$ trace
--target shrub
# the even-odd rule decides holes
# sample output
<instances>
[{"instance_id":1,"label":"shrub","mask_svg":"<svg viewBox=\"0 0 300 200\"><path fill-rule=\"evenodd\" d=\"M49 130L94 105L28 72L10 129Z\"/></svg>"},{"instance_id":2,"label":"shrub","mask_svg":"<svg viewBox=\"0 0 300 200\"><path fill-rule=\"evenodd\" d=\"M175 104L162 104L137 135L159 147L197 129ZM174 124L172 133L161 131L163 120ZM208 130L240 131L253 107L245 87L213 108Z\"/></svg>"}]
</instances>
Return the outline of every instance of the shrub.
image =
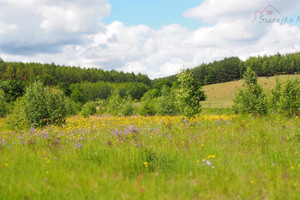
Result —
<instances>
[{"instance_id":1,"label":"shrub","mask_svg":"<svg viewBox=\"0 0 300 200\"><path fill-rule=\"evenodd\" d=\"M124 116L130 116L134 114L135 110L134 110L132 98L129 95L127 99L124 103L122 108L121 113Z\"/></svg>"},{"instance_id":2,"label":"shrub","mask_svg":"<svg viewBox=\"0 0 300 200\"><path fill-rule=\"evenodd\" d=\"M175 101L175 95L172 90L171 92L169 87L163 86L161 91L162 95L158 98L157 103L157 114L162 115L174 115L177 113Z\"/></svg>"},{"instance_id":3,"label":"shrub","mask_svg":"<svg viewBox=\"0 0 300 200\"><path fill-rule=\"evenodd\" d=\"M145 101L144 101L142 106L139 111L140 115L145 116L152 116L156 114L156 108L155 110L156 105L155 107L156 103L156 99L152 99L151 101L150 99Z\"/></svg>"},{"instance_id":4,"label":"shrub","mask_svg":"<svg viewBox=\"0 0 300 200\"><path fill-rule=\"evenodd\" d=\"M108 105L107 110L110 114L114 115L118 115L121 112L123 104L123 100L120 95L118 89L114 89L112 92L111 96L109 96L108 101Z\"/></svg>"},{"instance_id":5,"label":"shrub","mask_svg":"<svg viewBox=\"0 0 300 200\"><path fill-rule=\"evenodd\" d=\"M81 110L83 106L82 107L82 103L78 102L76 102L70 99L71 98L66 98L65 100L66 104L67 116L75 115L79 113Z\"/></svg>"},{"instance_id":6,"label":"shrub","mask_svg":"<svg viewBox=\"0 0 300 200\"><path fill-rule=\"evenodd\" d=\"M64 123L65 123L65 119L68 113L67 114L66 98L63 92L64 91L59 90L55 88L45 88L45 97L48 116L47 120L47 124L55 124L60 125Z\"/></svg>"},{"instance_id":7,"label":"shrub","mask_svg":"<svg viewBox=\"0 0 300 200\"><path fill-rule=\"evenodd\" d=\"M97 114L101 114L100 115L104 114L107 110L107 101L105 100L98 100L97 103L97 108L98 106L97 110Z\"/></svg>"},{"instance_id":8,"label":"shrub","mask_svg":"<svg viewBox=\"0 0 300 200\"><path fill-rule=\"evenodd\" d=\"M5 100L5 96L4 92L0 89L0 117L2 117L6 116L7 112L8 109L7 104Z\"/></svg>"},{"instance_id":9,"label":"shrub","mask_svg":"<svg viewBox=\"0 0 300 200\"><path fill-rule=\"evenodd\" d=\"M276 78L276 83L273 89L271 89L269 97L269 103L268 101L269 108L277 112L281 111L280 110L280 103L281 95L282 83L278 80L280 79Z\"/></svg>"},{"instance_id":10,"label":"shrub","mask_svg":"<svg viewBox=\"0 0 300 200\"><path fill-rule=\"evenodd\" d=\"M182 114L188 117L192 117L201 112L201 107L200 102L205 100L207 98L206 97L203 91L201 91L202 86L200 82L196 79L195 79L191 73L184 70L178 76L179 88L176 92L177 105L180 112Z\"/></svg>"},{"instance_id":11,"label":"shrub","mask_svg":"<svg viewBox=\"0 0 300 200\"><path fill-rule=\"evenodd\" d=\"M26 92L24 96L17 100L16 104L11 117L10 118L14 121L13 124L18 127L24 127L33 126L35 127L40 126L44 126L50 124L55 124L60 125L65 122L65 120L67 113L65 98L63 92L54 88L45 88L41 82L35 82L26 88Z\"/></svg>"},{"instance_id":12,"label":"shrub","mask_svg":"<svg viewBox=\"0 0 300 200\"><path fill-rule=\"evenodd\" d=\"M285 113L289 116L296 115L300 115L300 80L298 79L294 79L296 80L289 80L284 83L281 90L281 95L279 100L280 104L280 111L283 113Z\"/></svg>"},{"instance_id":13,"label":"shrub","mask_svg":"<svg viewBox=\"0 0 300 200\"><path fill-rule=\"evenodd\" d=\"M236 112L244 114L254 113L257 114L266 115L268 110L267 106L267 102L265 94L264 94L261 86L257 84L257 77L255 72L254 72L249 66L244 74L244 85L243 83L244 88L237 91L236 96L234 100L233 110Z\"/></svg>"},{"instance_id":14,"label":"shrub","mask_svg":"<svg viewBox=\"0 0 300 200\"><path fill-rule=\"evenodd\" d=\"M91 115L95 115L97 111L96 106L97 105L93 102L90 102L86 103L83 107L81 112L82 116L87 117Z\"/></svg>"}]
</instances>

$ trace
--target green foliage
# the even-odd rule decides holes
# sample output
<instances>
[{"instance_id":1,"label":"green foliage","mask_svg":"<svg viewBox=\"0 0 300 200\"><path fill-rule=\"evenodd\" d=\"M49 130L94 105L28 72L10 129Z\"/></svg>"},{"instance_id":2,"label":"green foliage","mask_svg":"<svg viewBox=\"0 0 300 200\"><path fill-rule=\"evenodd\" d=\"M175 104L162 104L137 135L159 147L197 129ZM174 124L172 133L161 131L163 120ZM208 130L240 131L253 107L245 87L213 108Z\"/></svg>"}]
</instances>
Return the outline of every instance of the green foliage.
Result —
<instances>
[{"instance_id":1,"label":"green foliage","mask_svg":"<svg viewBox=\"0 0 300 200\"><path fill-rule=\"evenodd\" d=\"M286 112L288 116L296 115L300 115L300 80L298 79L294 79L296 80L288 80L283 86L281 94L280 103L280 107L281 111L285 111Z\"/></svg>"},{"instance_id":2,"label":"green foliage","mask_svg":"<svg viewBox=\"0 0 300 200\"><path fill-rule=\"evenodd\" d=\"M78 114L81 110L83 106L82 103L78 102L76 102L70 99L71 98L67 98L65 99L66 105L67 115L69 116Z\"/></svg>"},{"instance_id":3,"label":"green foliage","mask_svg":"<svg viewBox=\"0 0 300 200\"><path fill-rule=\"evenodd\" d=\"M87 103L83 106L83 107L81 112L82 116L87 117L93 115L95 115L97 111L96 104L93 102L89 102Z\"/></svg>"},{"instance_id":4,"label":"green foliage","mask_svg":"<svg viewBox=\"0 0 300 200\"><path fill-rule=\"evenodd\" d=\"M179 88L176 92L176 102L180 113L188 117L192 117L201 112L201 108L200 101L202 101L206 99L206 97L203 91L201 91L201 83L196 79L195 79L191 73L185 70L181 72L178 76Z\"/></svg>"},{"instance_id":5,"label":"green foliage","mask_svg":"<svg viewBox=\"0 0 300 200\"><path fill-rule=\"evenodd\" d=\"M5 94L0 88L0 117L2 117L6 116L7 112L7 104L5 100Z\"/></svg>"},{"instance_id":6,"label":"green foliage","mask_svg":"<svg viewBox=\"0 0 300 200\"><path fill-rule=\"evenodd\" d=\"M0 89L3 90L6 102L12 102L16 100L19 97L23 96L23 95L25 92L25 86L24 82L20 81L12 80L8 80L4 81L1 81L0 84Z\"/></svg>"},{"instance_id":7,"label":"green foliage","mask_svg":"<svg viewBox=\"0 0 300 200\"><path fill-rule=\"evenodd\" d=\"M66 98L63 92L64 91L59 90L55 88L51 88L47 87L48 88L45 88L45 100L48 115L46 119L48 125L49 124L53 124L62 125L64 122L65 124L65 119L68 113L67 110Z\"/></svg>"},{"instance_id":8,"label":"green foliage","mask_svg":"<svg viewBox=\"0 0 300 200\"><path fill-rule=\"evenodd\" d=\"M19 80L27 82L33 80L37 77L46 85L56 85L62 82L71 85L71 84L85 82L83 81L94 83L100 81L115 83L133 82L146 84L147 86L151 86L151 81L147 75L130 73L118 72L114 70L110 71L105 71L101 69L90 68L86 69L81 68L77 67L70 67L57 65L53 64L25 63L8 62L0 61L0 80L4 80L9 79Z\"/></svg>"},{"instance_id":9,"label":"green foliage","mask_svg":"<svg viewBox=\"0 0 300 200\"><path fill-rule=\"evenodd\" d=\"M119 90L115 88L112 92L111 96L108 99L108 103L107 110L109 114L115 115L119 115L122 109L123 104L123 100L120 95L119 92Z\"/></svg>"},{"instance_id":10,"label":"green foliage","mask_svg":"<svg viewBox=\"0 0 300 200\"><path fill-rule=\"evenodd\" d=\"M147 99L147 100L143 102L142 106L139 111L139 114L143 116L152 116L156 114L157 113L156 108L156 103L157 99Z\"/></svg>"},{"instance_id":11,"label":"green foliage","mask_svg":"<svg viewBox=\"0 0 300 200\"><path fill-rule=\"evenodd\" d=\"M44 126L50 124L55 124L60 125L64 123L67 115L67 108L65 98L63 92L54 88L47 88L40 82L36 82L26 88L26 92L24 96L17 101L11 118L13 119L15 126L20 127L33 126L35 127L40 126Z\"/></svg>"},{"instance_id":12,"label":"green foliage","mask_svg":"<svg viewBox=\"0 0 300 200\"><path fill-rule=\"evenodd\" d=\"M107 105L108 107L107 103L108 104L107 100L99 100L96 102L98 107L97 110L97 114L101 115L105 113L106 111L107 113Z\"/></svg>"},{"instance_id":13,"label":"green foliage","mask_svg":"<svg viewBox=\"0 0 300 200\"><path fill-rule=\"evenodd\" d=\"M36 82L26 88L26 92L24 96L23 97L25 101L24 109L25 109L26 118L28 121L30 125L37 126L43 126L47 124L47 119L49 116L48 110L46 102L46 93L44 85L40 82Z\"/></svg>"},{"instance_id":14,"label":"green foliage","mask_svg":"<svg viewBox=\"0 0 300 200\"><path fill-rule=\"evenodd\" d=\"M71 100L75 102L80 102L78 103L84 104L86 102L86 98L84 94L84 90L79 86L81 85L76 85L76 87L75 85L73 89L72 87L72 92L70 96Z\"/></svg>"},{"instance_id":15,"label":"green foliage","mask_svg":"<svg viewBox=\"0 0 300 200\"><path fill-rule=\"evenodd\" d=\"M264 94L261 86L257 84L257 77L255 72L249 67L248 67L244 75L244 85L243 83L244 88L237 91L236 96L234 100L233 111L245 114L254 113L264 115L266 115L268 111L267 104L267 102L265 94Z\"/></svg>"},{"instance_id":16,"label":"green foliage","mask_svg":"<svg viewBox=\"0 0 300 200\"><path fill-rule=\"evenodd\" d=\"M122 111L121 109L121 114L124 116L130 116L134 114L135 112L135 110L133 104L132 98L129 95L126 100L123 104Z\"/></svg>"},{"instance_id":17,"label":"green foliage","mask_svg":"<svg viewBox=\"0 0 300 200\"><path fill-rule=\"evenodd\" d=\"M276 80L276 84L274 88L271 91L269 100L271 109L278 112L285 114L289 116L298 115L300 115L300 81L299 79L296 79L292 80L288 80L284 83L283 84L278 80Z\"/></svg>"},{"instance_id":18,"label":"green foliage","mask_svg":"<svg viewBox=\"0 0 300 200\"><path fill-rule=\"evenodd\" d=\"M175 95L174 91L170 90L171 89L166 86L163 86L161 90L161 95L157 100L157 114L160 115L175 115L177 112L175 100Z\"/></svg>"},{"instance_id":19,"label":"green foliage","mask_svg":"<svg viewBox=\"0 0 300 200\"><path fill-rule=\"evenodd\" d=\"M25 129L29 127L30 125L30 123L26 115L25 109L27 105L25 101L25 98L18 98L14 104L15 104L13 110L11 114L7 116L7 124L10 129L17 129L15 128L21 129Z\"/></svg>"},{"instance_id":20,"label":"green foliage","mask_svg":"<svg viewBox=\"0 0 300 200\"><path fill-rule=\"evenodd\" d=\"M280 102L281 96L282 84L278 78L276 78L276 82L274 88L270 90L269 100L268 104L271 109L277 112L281 111L280 110Z\"/></svg>"}]
</instances>

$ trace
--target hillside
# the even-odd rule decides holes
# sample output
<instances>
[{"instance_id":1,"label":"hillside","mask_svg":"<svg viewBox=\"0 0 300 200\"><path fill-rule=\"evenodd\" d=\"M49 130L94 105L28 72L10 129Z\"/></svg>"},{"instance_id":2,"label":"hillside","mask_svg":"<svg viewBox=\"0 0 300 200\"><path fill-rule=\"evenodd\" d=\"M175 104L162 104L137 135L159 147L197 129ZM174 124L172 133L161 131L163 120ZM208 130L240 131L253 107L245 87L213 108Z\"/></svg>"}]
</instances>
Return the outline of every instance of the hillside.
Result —
<instances>
[{"instance_id":1,"label":"hillside","mask_svg":"<svg viewBox=\"0 0 300 200\"><path fill-rule=\"evenodd\" d=\"M204 86L203 89L207 95L207 99L204 103L203 101L202 104L203 108L214 108L231 107L233 103L233 101L235 94L236 89L242 87L243 80L237 80L239 81L234 81L223 83L208 85ZM276 81L276 77L283 81L289 79L291 79L300 78L300 74L296 74L298 75L283 75L271 77L267 78L268 77L259 77L258 79L258 83L267 91L269 91L274 86Z\"/></svg>"}]
</instances>

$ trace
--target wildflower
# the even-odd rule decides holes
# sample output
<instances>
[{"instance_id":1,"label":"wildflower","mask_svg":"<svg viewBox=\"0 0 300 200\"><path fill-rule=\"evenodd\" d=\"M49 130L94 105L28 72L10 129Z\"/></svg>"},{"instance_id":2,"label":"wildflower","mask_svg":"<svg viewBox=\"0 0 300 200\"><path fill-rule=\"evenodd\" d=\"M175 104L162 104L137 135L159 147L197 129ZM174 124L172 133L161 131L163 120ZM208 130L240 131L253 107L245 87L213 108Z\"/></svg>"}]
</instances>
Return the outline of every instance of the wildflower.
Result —
<instances>
[{"instance_id":1,"label":"wildflower","mask_svg":"<svg viewBox=\"0 0 300 200\"><path fill-rule=\"evenodd\" d=\"M7 167L8 167L8 163L5 163L4 166Z\"/></svg>"},{"instance_id":2,"label":"wildflower","mask_svg":"<svg viewBox=\"0 0 300 200\"><path fill-rule=\"evenodd\" d=\"M49 171L46 171L46 174L49 174Z\"/></svg>"},{"instance_id":3,"label":"wildflower","mask_svg":"<svg viewBox=\"0 0 300 200\"><path fill-rule=\"evenodd\" d=\"M210 155L206 158L215 158L215 155Z\"/></svg>"},{"instance_id":4,"label":"wildflower","mask_svg":"<svg viewBox=\"0 0 300 200\"><path fill-rule=\"evenodd\" d=\"M293 170L296 168L293 166L291 166L290 169Z\"/></svg>"},{"instance_id":5,"label":"wildflower","mask_svg":"<svg viewBox=\"0 0 300 200\"><path fill-rule=\"evenodd\" d=\"M201 162L199 161L201 160L197 160L197 163Z\"/></svg>"},{"instance_id":6,"label":"wildflower","mask_svg":"<svg viewBox=\"0 0 300 200\"><path fill-rule=\"evenodd\" d=\"M206 163L207 165L211 165L212 163L207 160L206 159Z\"/></svg>"},{"instance_id":7,"label":"wildflower","mask_svg":"<svg viewBox=\"0 0 300 200\"><path fill-rule=\"evenodd\" d=\"M144 162L144 164L147 170L148 166L148 162Z\"/></svg>"}]
</instances>

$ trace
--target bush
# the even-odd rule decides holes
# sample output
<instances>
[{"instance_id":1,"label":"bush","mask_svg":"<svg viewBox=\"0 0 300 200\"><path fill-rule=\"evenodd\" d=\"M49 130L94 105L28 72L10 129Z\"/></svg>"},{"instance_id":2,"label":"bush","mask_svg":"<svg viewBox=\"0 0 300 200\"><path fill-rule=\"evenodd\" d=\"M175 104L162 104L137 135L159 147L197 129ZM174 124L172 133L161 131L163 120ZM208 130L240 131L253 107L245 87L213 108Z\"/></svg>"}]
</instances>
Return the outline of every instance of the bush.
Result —
<instances>
[{"instance_id":1,"label":"bush","mask_svg":"<svg viewBox=\"0 0 300 200\"><path fill-rule=\"evenodd\" d=\"M65 97L62 91L58 90L54 88L45 88L41 82L35 82L26 88L26 92L24 96L17 100L15 107L11 116L9 117L15 122L11 123L18 127L24 127L33 126L35 127L40 126L44 126L50 124L55 124L60 125L64 123L67 115L67 111Z\"/></svg>"},{"instance_id":2,"label":"bush","mask_svg":"<svg viewBox=\"0 0 300 200\"><path fill-rule=\"evenodd\" d=\"M64 91L59 90L55 88L45 88L45 92L47 112L48 113L47 124L55 124L60 125L64 123L65 123L65 119L68 113L67 114L66 98L63 92Z\"/></svg>"},{"instance_id":3,"label":"bush","mask_svg":"<svg viewBox=\"0 0 300 200\"><path fill-rule=\"evenodd\" d=\"M105 100L98 100L97 103L97 108L98 106L97 110L97 114L101 115L105 113L107 110L107 101Z\"/></svg>"},{"instance_id":4,"label":"bush","mask_svg":"<svg viewBox=\"0 0 300 200\"><path fill-rule=\"evenodd\" d=\"M123 100L120 95L118 89L114 89L112 92L111 96L109 96L108 100L108 104L107 109L108 113L113 115L117 115L121 112L123 104Z\"/></svg>"},{"instance_id":5,"label":"bush","mask_svg":"<svg viewBox=\"0 0 300 200\"><path fill-rule=\"evenodd\" d=\"M132 98L129 96L124 104L122 108L121 113L123 116L130 116L134 114L135 110L134 110Z\"/></svg>"},{"instance_id":6,"label":"bush","mask_svg":"<svg viewBox=\"0 0 300 200\"><path fill-rule=\"evenodd\" d=\"M2 117L6 116L7 112L8 109L7 104L5 100L5 96L4 92L0 89L0 117Z\"/></svg>"},{"instance_id":7,"label":"bush","mask_svg":"<svg viewBox=\"0 0 300 200\"><path fill-rule=\"evenodd\" d=\"M146 116L152 116L156 114L156 110L155 107L156 103L156 99L151 99L153 100L147 100L144 102L143 103L143 104L139 112L141 114L139 115Z\"/></svg>"},{"instance_id":8,"label":"bush","mask_svg":"<svg viewBox=\"0 0 300 200\"><path fill-rule=\"evenodd\" d=\"M289 116L298 115L300 115L300 82L299 78L294 80L289 80L282 84L278 79L275 86L271 91L270 100L271 109L278 112L285 114Z\"/></svg>"},{"instance_id":9,"label":"bush","mask_svg":"<svg viewBox=\"0 0 300 200\"><path fill-rule=\"evenodd\" d=\"M192 117L201 112L201 106L200 102L205 100L207 98L206 97L203 91L201 91L201 82L193 77L193 75L185 70L181 72L178 76L179 88L176 92L176 97L177 103L176 101L180 113L188 117Z\"/></svg>"},{"instance_id":10,"label":"bush","mask_svg":"<svg viewBox=\"0 0 300 200\"><path fill-rule=\"evenodd\" d=\"M75 115L79 113L81 110L83 106L82 107L82 103L78 102L76 102L70 99L71 98L66 98L65 100L66 104L67 116Z\"/></svg>"},{"instance_id":11,"label":"bush","mask_svg":"<svg viewBox=\"0 0 300 200\"><path fill-rule=\"evenodd\" d=\"M233 110L238 113L246 114L253 113L257 114L266 115L268 111L267 102L265 94L264 94L261 86L257 84L257 77L254 71L253 71L249 66L244 74L244 85L243 83L244 88L237 91L236 96L234 100Z\"/></svg>"},{"instance_id":12,"label":"bush","mask_svg":"<svg viewBox=\"0 0 300 200\"><path fill-rule=\"evenodd\" d=\"M175 115L177 112L175 101L175 95L172 90L171 92L170 90L171 89L166 86L163 86L161 91L162 95L157 99L157 114L162 115Z\"/></svg>"},{"instance_id":13,"label":"bush","mask_svg":"<svg viewBox=\"0 0 300 200\"><path fill-rule=\"evenodd\" d=\"M93 115L95 115L97 111L96 106L97 105L93 102L90 102L86 103L83 107L81 112L82 116L87 117Z\"/></svg>"},{"instance_id":14,"label":"bush","mask_svg":"<svg viewBox=\"0 0 300 200\"><path fill-rule=\"evenodd\" d=\"M296 115L300 115L300 80L298 79L294 79L296 80L289 80L286 82L285 83L282 88L280 102L280 109L281 111L286 113L289 116Z\"/></svg>"}]
</instances>

